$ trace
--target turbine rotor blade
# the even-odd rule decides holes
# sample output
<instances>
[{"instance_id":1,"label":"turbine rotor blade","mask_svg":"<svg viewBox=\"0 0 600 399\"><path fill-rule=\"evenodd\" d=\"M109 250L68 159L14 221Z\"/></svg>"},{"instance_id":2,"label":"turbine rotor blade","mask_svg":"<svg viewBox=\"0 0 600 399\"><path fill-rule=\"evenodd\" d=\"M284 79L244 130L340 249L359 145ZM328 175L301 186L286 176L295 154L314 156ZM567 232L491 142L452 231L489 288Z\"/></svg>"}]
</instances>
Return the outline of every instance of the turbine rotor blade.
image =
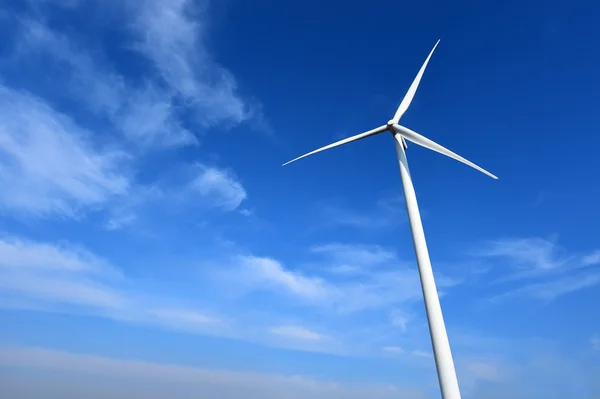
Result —
<instances>
[{"instance_id":1,"label":"turbine rotor blade","mask_svg":"<svg viewBox=\"0 0 600 399\"><path fill-rule=\"evenodd\" d=\"M395 131L408 140L416 144L447 156L465 164L495 179L498 179L498 177L464 158L440 145L425 137L401 125L396 124L393 126Z\"/></svg>"},{"instance_id":2,"label":"turbine rotor blade","mask_svg":"<svg viewBox=\"0 0 600 399\"><path fill-rule=\"evenodd\" d=\"M411 85L404 98L398 108L392 120L394 123L398 123L400 119L409 107L412 101L424 72L431 57L436 48L440 41L438 40L426 59L414 80Z\"/></svg>"},{"instance_id":3,"label":"turbine rotor blade","mask_svg":"<svg viewBox=\"0 0 600 399\"><path fill-rule=\"evenodd\" d=\"M355 141L371 136L381 133L389 129L387 125L384 125L379 127L357 135L341 140L318 149L296 158L283 164L282 166L285 166L300 159L301 159L319 152L349 143Z\"/></svg>"}]
</instances>

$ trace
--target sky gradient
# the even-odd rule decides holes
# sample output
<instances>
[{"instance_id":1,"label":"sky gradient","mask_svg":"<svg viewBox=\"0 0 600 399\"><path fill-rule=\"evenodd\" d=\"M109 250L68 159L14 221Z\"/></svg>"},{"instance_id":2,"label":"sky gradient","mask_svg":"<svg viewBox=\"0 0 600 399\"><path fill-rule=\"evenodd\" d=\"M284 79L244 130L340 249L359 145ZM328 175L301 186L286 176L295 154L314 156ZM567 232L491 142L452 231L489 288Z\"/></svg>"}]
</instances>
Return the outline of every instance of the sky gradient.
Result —
<instances>
[{"instance_id":1,"label":"sky gradient","mask_svg":"<svg viewBox=\"0 0 600 399\"><path fill-rule=\"evenodd\" d=\"M7 0L0 8L0 260L0 397L41 398L52 392L63 398L127 398L134 394L150 398L438 398L439 393L393 140L387 133L325 152L282 168L280 164L331 142L381 125L390 119L432 46L441 40L402 124L453 150L500 177L497 182L464 165L410 143L407 152L462 391L465 398L598 398L600 389L600 316L600 250L599 171L600 81L597 77L600 4L574 2L396 2L377 0L363 4L309 1L275 5L269 1L145 0Z\"/></svg>"}]
</instances>

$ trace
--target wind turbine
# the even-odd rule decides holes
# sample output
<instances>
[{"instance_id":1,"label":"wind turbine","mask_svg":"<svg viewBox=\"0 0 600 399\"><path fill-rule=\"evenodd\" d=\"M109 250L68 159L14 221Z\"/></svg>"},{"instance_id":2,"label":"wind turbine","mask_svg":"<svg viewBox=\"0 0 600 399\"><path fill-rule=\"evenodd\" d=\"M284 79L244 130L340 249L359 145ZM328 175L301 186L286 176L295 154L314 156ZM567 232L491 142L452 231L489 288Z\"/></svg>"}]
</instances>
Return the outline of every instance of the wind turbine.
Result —
<instances>
[{"instance_id":1,"label":"wind turbine","mask_svg":"<svg viewBox=\"0 0 600 399\"><path fill-rule=\"evenodd\" d=\"M443 399L460 399L461 397L450 346L434 278L417 201L407 162L405 151L407 147L406 140L442 154L468 165L497 180L497 177L489 172L451 151L427 138L399 124L399 120L408 109L429 61L439 42L439 39L426 59L397 110L393 118L384 125L360 134L333 143L313 151L287 162L283 166L313 154L385 132L391 132L394 137L407 211L409 219L417 261L421 284L441 393Z\"/></svg>"}]
</instances>

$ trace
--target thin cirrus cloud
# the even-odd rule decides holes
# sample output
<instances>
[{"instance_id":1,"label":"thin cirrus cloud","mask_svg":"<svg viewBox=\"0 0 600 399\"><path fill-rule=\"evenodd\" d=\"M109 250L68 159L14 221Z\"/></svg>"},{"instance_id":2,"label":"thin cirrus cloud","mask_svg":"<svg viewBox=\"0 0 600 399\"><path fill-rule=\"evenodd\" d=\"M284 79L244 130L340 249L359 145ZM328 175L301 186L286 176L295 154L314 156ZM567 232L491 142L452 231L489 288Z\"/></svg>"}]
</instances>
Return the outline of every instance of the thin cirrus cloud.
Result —
<instances>
[{"instance_id":1,"label":"thin cirrus cloud","mask_svg":"<svg viewBox=\"0 0 600 399\"><path fill-rule=\"evenodd\" d=\"M40 99L28 93L13 90L0 85L0 171L0 184L11 189L0 192L0 202L3 207L14 211L40 215L55 213L66 215L72 215L82 208L102 204L115 197L126 195L130 187L129 177L123 172L128 162L128 154L109 148L102 149L94 145L91 138L91 132L78 126L67 116L57 112Z\"/></svg>"},{"instance_id":2,"label":"thin cirrus cloud","mask_svg":"<svg viewBox=\"0 0 600 399\"><path fill-rule=\"evenodd\" d=\"M8 236L0 239L0 292L3 299L2 308L31 309L49 312L84 314L116 320L127 323L133 323L165 329L228 337L236 336L235 330L229 330L227 318L217 313L202 309L194 298L182 297L176 295L158 296L138 281L125 278L121 270L107 261L81 248L67 244L59 245L48 243L41 243ZM238 337L249 341L255 337Z\"/></svg>"},{"instance_id":3,"label":"thin cirrus cloud","mask_svg":"<svg viewBox=\"0 0 600 399\"><path fill-rule=\"evenodd\" d=\"M37 21L25 19L21 24L21 35L13 61L38 53L48 54L58 63L69 68L69 91L87 104L93 111L106 114L121 131L140 144L177 145L197 144L197 132L216 125L234 126L246 121L264 122L260 103L243 97L239 92L237 81L230 71L216 62L206 46L208 22L206 16L208 2L194 2L187 0L164 2L156 0L145 1L98 2L94 5L114 10L118 16L110 23L123 24L130 37L123 47L145 58L148 68L142 80L144 84L135 83L121 74L108 62L101 49L95 49L94 53L85 50L90 44L77 42ZM182 125L180 114L186 110L194 114L194 134Z\"/></svg>"},{"instance_id":4,"label":"thin cirrus cloud","mask_svg":"<svg viewBox=\"0 0 600 399\"><path fill-rule=\"evenodd\" d=\"M600 334L594 334L590 339L590 343L593 349L597 351L600 351Z\"/></svg>"},{"instance_id":5,"label":"thin cirrus cloud","mask_svg":"<svg viewBox=\"0 0 600 399\"><path fill-rule=\"evenodd\" d=\"M315 329L296 323L282 322L287 316L280 311L298 297L326 311L338 311L328 305L326 301L337 300L342 304L352 300L356 309L362 308L364 299L372 300L367 306L383 307L389 299L377 297L388 294L375 285L363 293L356 286L338 285L334 282L300 275L285 269L278 263L270 259L238 257L238 262L255 268L253 272L270 285L275 284L279 289L292 294L280 296L276 291L272 296L282 306L265 308L259 304L241 298L222 309L208 309L203 306L219 299L211 294L202 295L202 301L194 294L180 294L178 290L165 290L159 297L141 282L125 277L116 266L84 249L68 244L57 245L7 236L0 240L0 290L4 308L28 308L49 312L68 313L72 312L165 329L244 340L271 346L352 355L358 350L348 346L352 337L344 333L340 342L334 335L342 333L335 325L323 325ZM260 320L242 317L247 312L265 314ZM323 334L318 330L329 330L332 334ZM245 280L244 274L237 273ZM252 291L260 287L252 286ZM391 300L407 300L401 298Z\"/></svg>"},{"instance_id":6,"label":"thin cirrus cloud","mask_svg":"<svg viewBox=\"0 0 600 399\"><path fill-rule=\"evenodd\" d=\"M227 211L231 211L237 209L247 196L246 191L235 175L230 170L213 167L203 165L198 166L199 171L198 175L192 183L192 188L204 197L210 200L212 205Z\"/></svg>"},{"instance_id":7,"label":"thin cirrus cloud","mask_svg":"<svg viewBox=\"0 0 600 399\"><path fill-rule=\"evenodd\" d=\"M404 352L404 351L401 347L393 346L388 346L381 348L386 352L394 354L403 354Z\"/></svg>"},{"instance_id":8,"label":"thin cirrus cloud","mask_svg":"<svg viewBox=\"0 0 600 399\"><path fill-rule=\"evenodd\" d=\"M387 196L377 201L374 207L370 206L366 209L357 210L337 201L330 200L321 202L317 207L318 212L322 221L314 228L319 229L343 226L360 229L363 231L379 231L388 229L392 229L405 222L407 218L403 215L404 209L403 197L395 195L393 196Z\"/></svg>"},{"instance_id":9,"label":"thin cirrus cloud","mask_svg":"<svg viewBox=\"0 0 600 399\"><path fill-rule=\"evenodd\" d=\"M23 60L38 56L50 56L54 64L67 71L64 75L59 73L58 79L64 81L66 89L72 97L77 98L93 112L107 118L122 135L141 146L176 146L196 144L198 139L189 131L183 127L178 119L172 96L149 79L142 86L134 85L109 66L108 62L96 55L96 58L84 50L84 45L74 42L67 36L53 30L36 20L25 20L20 25L21 38L12 57L12 63L17 65Z\"/></svg>"},{"instance_id":10,"label":"thin cirrus cloud","mask_svg":"<svg viewBox=\"0 0 600 399\"><path fill-rule=\"evenodd\" d=\"M493 241L485 244L470 254L494 263L492 270L499 274L495 284L510 284L514 286L491 298L491 302L498 302L515 297L524 296L539 300L552 300L566 294L600 284L600 273L594 267L599 263L596 258L598 250L587 254L578 254L572 253L561 247L556 242L540 238L513 238Z\"/></svg>"},{"instance_id":11,"label":"thin cirrus cloud","mask_svg":"<svg viewBox=\"0 0 600 399\"><path fill-rule=\"evenodd\" d=\"M134 82L114 68L97 45L86 43L83 37L70 36L29 15L17 19L17 33L12 52L1 61L3 69L17 71L37 60L50 64L46 74L33 74L26 87L34 91L51 81L60 86L62 90L51 90L52 98L37 97L24 89L0 87L0 163L2 184L14 188L0 193L0 204L3 208L37 216L59 215L74 217L89 209L109 208L110 217L105 226L112 230L128 226L138 219L136 208L147 205L147 200L173 201L175 197L163 194L170 190L144 186L134 179L140 151L122 150L128 147L119 137L126 139L143 150L177 147L198 144L198 133L217 123L239 124L255 116L261 118L237 92L235 79L228 71L214 61L205 46L205 21L191 16L191 1L168 2L146 1L141 3L103 3L102 7L119 7L123 13L113 22L122 24L130 31L129 40L123 47L146 58L149 66L139 82ZM181 190L191 196L199 196L216 208L226 211L234 211L247 196L246 190L229 168L203 167L190 183L194 190ZM67 98L95 114L109 121L117 135L100 136L79 113L74 120L54 105ZM187 110L196 115L193 121L185 120L181 115ZM77 7L79 2L70 2L68 6ZM47 5L63 5L50 0ZM49 90L42 90L43 95L48 96Z\"/></svg>"},{"instance_id":12,"label":"thin cirrus cloud","mask_svg":"<svg viewBox=\"0 0 600 399\"><path fill-rule=\"evenodd\" d=\"M252 399L298 399L302 398L355 399L367 397L375 399L389 399L399 397L410 399L426 399L426 393L410 386L380 385L357 383L337 383L295 375L283 375L254 372L229 371L170 364L165 364L105 357L28 347L0 348L0 366L8 370L28 370L18 374L24 377L10 378L0 375L0 396L36 399L51 395L64 398L127 398L140 395L145 398L158 399L177 397L182 399L202 397L207 399L228 397L233 398L242 397ZM44 378L31 385L28 372L53 372L52 384L46 384Z\"/></svg>"},{"instance_id":13,"label":"thin cirrus cloud","mask_svg":"<svg viewBox=\"0 0 600 399\"><path fill-rule=\"evenodd\" d=\"M223 122L237 124L252 118L257 111L237 94L237 82L229 71L215 62L205 46L206 26L205 17L207 2L203 1L195 3L187 0L178 0L166 2L158 0L145 1L144 6L139 8L139 12L135 12L133 26L138 36L137 49L150 59L160 75L177 94L199 114L199 119L203 125L210 126ZM137 9L136 3L132 9Z\"/></svg>"},{"instance_id":14,"label":"thin cirrus cloud","mask_svg":"<svg viewBox=\"0 0 600 399\"><path fill-rule=\"evenodd\" d=\"M246 293L258 291L280 293L295 301L340 314L349 314L361 311L379 309L402 304L409 306L419 302L421 294L417 270L407 267L398 267L398 260L394 257L387 267L374 268L364 262L365 258L379 263L382 259L382 250L378 248L368 256L364 254L368 246L357 246L357 250L363 251L363 261L360 266L367 270L357 278L350 278L346 275L325 274L296 270L287 267L282 263L273 258L252 256L238 256L234 262L235 266L219 273L221 278L231 286L238 286L242 295ZM457 285L458 282L439 273L438 286L442 288L450 288ZM350 247L342 244L333 244L329 246L314 247L331 250ZM325 270L327 266L327 261L320 261Z\"/></svg>"},{"instance_id":15,"label":"thin cirrus cloud","mask_svg":"<svg viewBox=\"0 0 600 399\"><path fill-rule=\"evenodd\" d=\"M270 329L270 332L275 335L293 339L298 340L317 341L329 338L324 335L308 329L303 327L291 325L282 325Z\"/></svg>"},{"instance_id":16,"label":"thin cirrus cloud","mask_svg":"<svg viewBox=\"0 0 600 399\"><path fill-rule=\"evenodd\" d=\"M22 270L39 269L51 271L84 272L108 276L121 276L120 272L106 261L83 248L77 247L70 245L53 245L46 243L41 243L14 237L7 236L0 239L0 266L4 268L8 268L16 270Z\"/></svg>"},{"instance_id":17,"label":"thin cirrus cloud","mask_svg":"<svg viewBox=\"0 0 600 399\"><path fill-rule=\"evenodd\" d=\"M36 242L8 236L0 240L0 291L6 297L41 306L81 306L96 309L117 309L127 306L128 300L125 294L118 287L123 280L120 271L101 258L83 249L68 245L61 246Z\"/></svg>"},{"instance_id":18,"label":"thin cirrus cloud","mask_svg":"<svg viewBox=\"0 0 600 399\"><path fill-rule=\"evenodd\" d=\"M373 267L389 262L396 259L396 254L379 246L352 245L337 243L331 243L328 244L311 247L311 252L323 255L331 264L328 270L335 274L350 275L369 273Z\"/></svg>"}]
</instances>

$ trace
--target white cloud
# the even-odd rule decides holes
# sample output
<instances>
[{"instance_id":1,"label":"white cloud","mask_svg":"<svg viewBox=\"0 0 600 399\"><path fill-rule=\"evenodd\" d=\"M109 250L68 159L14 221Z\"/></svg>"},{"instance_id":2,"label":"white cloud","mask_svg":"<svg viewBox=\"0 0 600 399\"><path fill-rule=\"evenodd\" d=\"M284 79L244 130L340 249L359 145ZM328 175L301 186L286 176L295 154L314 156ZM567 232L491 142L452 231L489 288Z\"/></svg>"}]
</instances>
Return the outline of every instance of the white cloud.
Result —
<instances>
[{"instance_id":1,"label":"white cloud","mask_svg":"<svg viewBox=\"0 0 600 399\"><path fill-rule=\"evenodd\" d=\"M272 334L288 338L300 340L317 341L327 338L326 336L299 326L283 325L285 326L280 326L271 328L270 331Z\"/></svg>"},{"instance_id":2,"label":"white cloud","mask_svg":"<svg viewBox=\"0 0 600 399\"><path fill-rule=\"evenodd\" d=\"M433 356L433 354L432 353L421 350L413 350L411 353L411 355L418 357L432 358Z\"/></svg>"},{"instance_id":3,"label":"white cloud","mask_svg":"<svg viewBox=\"0 0 600 399\"><path fill-rule=\"evenodd\" d=\"M96 113L108 117L119 131L139 145L179 146L198 144L197 134L212 126L230 127L254 118L259 126L265 122L260 103L252 104L238 94L238 84L232 73L215 61L206 46L209 20L206 3L181 0L166 2L156 0L132 1L122 2L98 2L94 5L105 9L112 8L121 17L110 19L107 23L116 24L124 23L136 37L133 43L122 42L122 48L134 49L151 63L152 71L142 73L142 83L134 83L119 73L106 58L103 50L52 29L37 21L22 19L15 53L11 59L14 62L31 62L31 58L41 54L51 55L53 61L66 72L57 77L65 81L59 84ZM191 133L189 127L185 127L180 116L185 111L194 115L196 134ZM73 7L80 5L74 2Z\"/></svg>"},{"instance_id":4,"label":"white cloud","mask_svg":"<svg viewBox=\"0 0 600 399\"><path fill-rule=\"evenodd\" d=\"M181 125L177 118L172 96L168 91L162 90L148 80L143 87L134 86L123 77L109 67L109 63L96 52L96 59L81 46L78 46L68 37L59 33L36 21L25 20L22 24L22 37L17 46L16 61L20 62L38 54L49 54L56 63L67 69L68 73L61 77L66 81L61 83L72 96L88 106L93 112L106 116L123 135L141 146L159 145L164 146L178 146L198 143L196 137Z\"/></svg>"},{"instance_id":5,"label":"white cloud","mask_svg":"<svg viewBox=\"0 0 600 399\"><path fill-rule=\"evenodd\" d=\"M498 258L505 259L511 262L508 266L514 269L520 270L522 275L532 274L559 269L572 260L571 256L566 255L564 250L556 245L554 242L539 238L526 238L524 239L508 239L496 240L481 248L472 253L477 256L491 258Z\"/></svg>"},{"instance_id":6,"label":"white cloud","mask_svg":"<svg viewBox=\"0 0 600 399\"><path fill-rule=\"evenodd\" d=\"M360 279L352 279L326 278L322 276L289 269L276 260L270 258L250 256L242 256L235 260L237 266L221 272L221 279L231 286L234 284L243 287L243 291L264 290L287 293L289 297L297 299L311 305L345 314L371 309L378 309L401 304L411 305L421 300L421 291L417 269L405 267L399 267L396 263L394 269L388 268L363 274ZM458 283L438 273L437 279L439 288L448 288Z\"/></svg>"},{"instance_id":7,"label":"white cloud","mask_svg":"<svg viewBox=\"0 0 600 399\"><path fill-rule=\"evenodd\" d=\"M289 324L275 324L279 321L276 314L267 314L267 322L273 326L270 333L288 339L273 343L266 335L264 327L256 327L264 321L243 318L243 313L256 311L252 304L236 303L231 318L226 316L225 312L201 308L197 295L181 295L165 288L165 294L157 295L138 281L126 278L117 268L86 250L69 244L58 245L25 240L13 237L4 237L0 242L0 294L3 308L34 309L42 311L86 314L114 319L120 321L193 333L225 337L280 347L292 347L303 350L330 352L334 349L327 347L300 347L290 340L319 341L326 340L326 336L307 329ZM268 284L288 284L284 287L296 289L299 294L310 294L308 282L303 280L290 281L283 270L275 274L263 260L248 259L249 263L255 262L265 271ZM204 305L216 305L212 302L204 298Z\"/></svg>"},{"instance_id":8,"label":"white cloud","mask_svg":"<svg viewBox=\"0 0 600 399\"><path fill-rule=\"evenodd\" d=\"M221 324L223 321L218 318L204 314L194 310L171 308L160 308L156 309L151 309L148 313L156 317L161 322L166 323L170 323L174 326L181 327L187 329L203 329L207 327L211 327L217 324Z\"/></svg>"},{"instance_id":9,"label":"white cloud","mask_svg":"<svg viewBox=\"0 0 600 399\"><path fill-rule=\"evenodd\" d=\"M152 61L159 74L178 95L182 96L185 102L197 112L200 122L206 126L210 126L224 122L238 124L252 117L254 110L237 94L237 83L233 75L226 69L215 62L206 47L208 2L193 2L186 0L177 0L166 2L159 0L146 0L141 5L137 2L133 2L131 7L135 15L134 27L139 39L137 48Z\"/></svg>"},{"instance_id":10,"label":"white cloud","mask_svg":"<svg viewBox=\"0 0 600 399\"><path fill-rule=\"evenodd\" d=\"M395 346L388 346L381 348L386 352L396 354L400 354L404 353L404 351L401 347Z\"/></svg>"},{"instance_id":11,"label":"white cloud","mask_svg":"<svg viewBox=\"0 0 600 399\"><path fill-rule=\"evenodd\" d=\"M502 381L502 376L501 371L497 365L488 362L478 361L465 361L462 366L465 371L469 376L469 378L477 380L494 381Z\"/></svg>"},{"instance_id":12,"label":"white cloud","mask_svg":"<svg viewBox=\"0 0 600 399\"><path fill-rule=\"evenodd\" d=\"M311 300L322 300L329 297L332 294L331 287L327 286L321 279L307 277L299 273L287 270L277 261L269 258L249 256L239 257L239 259L243 271L247 271L240 277L249 283L271 286L277 289L282 289L294 295Z\"/></svg>"},{"instance_id":13,"label":"white cloud","mask_svg":"<svg viewBox=\"0 0 600 399\"><path fill-rule=\"evenodd\" d=\"M600 265L600 250L597 250L583 257L582 261L584 265L589 266L596 265Z\"/></svg>"},{"instance_id":14,"label":"white cloud","mask_svg":"<svg viewBox=\"0 0 600 399\"><path fill-rule=\"evenodd\" d=\"M528 238L524 239L506 239L493 241L471 253L475 256L490 259L500 260L496 268L504 275L496 283L515 282L528 279L544 280L538 282L528 283L520 287L509 290L502 294L494 296L490 301L497 302L511 297L524 296L541 300L551 300L568 293L596 285L600 283L600 274L592 272L587 272L583 270L596 264L596 252L586 255L572 254L552 241L539 238Z\"/></svg>"},{"instance_id":15,"label":"white cloud","mask_svg":"<svg viewBox=\"0 0 600 399\"><path fill-rule=\"evenodd\" d=\"M590 343L592 346L592 348L598 351L600 351L600 335L598 334L594 334L590 339Z\"/></svg>"},{"instance_id":16,"label":"white cloud","mask_svg":"<svg viewBox=\"0 0 600 399\"><path fill-rule=\"evenodd\" d=\"M375 267L382 264L396 259L396 253L386 250L378 246L354 245L335 243L325 245L315 246L310 250L314 253L324 254L331 263L328 269L333 273L349 275L358 274L369 272Z\"/></svg>"},{"instance_id":17,"label":"white cloud","mask_svg":"<svg viewBox=\"0 0 600 399\"><path fill-rule=\"evenodd\" d=\"M80 208L101 205L114 197L127 193L129 186L128 178L122 174L123 162L126 158L125 154L112 150L103 150L94 146L90 140L90 133L76 125L70 118L55 111L42 101L26 93L19 92L0 86L0 185L11 188L0 191L1 205L5 208L16 211L44 215L52 213L73 216Z\"/></svg>"},{"instance_id":18,"label":"white cloud","mask_svg":"<svg viewBox=\"0 0 600 399\"><path fill-rule=\"evenodd\" d=\"M545 282L529 284L519 288L512 290L500 295L491 298L492 303L518 296L525 296L540 300L553 300L560 296L576 291L594 286L600 284L600 273L589 273L587 274L579 274L572 276L565 277Z\"/></svg>"},{"instance_id":19,"label":"white cloud","mask_svg":"<svg viewBox=\"0 0 600 399\"><path fill-rule=\"evenodd\" d=\"M353 227L368 231L392 228L406 222L404 199L398 195L377 200L375 204L365 209L358 210L354 209L350 209L336 201L330 201L320 204L319 209L323 220L318 227L335 227L342 226Z\"/></svg>"},{"instance_id":20,"label":"white cloud","mask_svg":"<svg viewBox=\"0 0 600 399\"><path fill-rule=\"evenodd\" d=\"M239 212L241 215L246 216L248 217L253 215L253 212L251 210L245 209L241 209Z\"/></svg>"},{"instance_id":21,"label":"white cloud","mask_svg":"<svg viewBox=\"0 0 600 399\"><path fill-rule=\"evenodd\" d=\"M6 370L20 371L9 378L0 376L0 396L36 399L50 396L63 398L94 399L123 399L135 396L151 399L174 398L184 399L201 397L207 399L225 398L272 399L299 399L303 398L352 399L366 398L382 399L402 397L408 399L424 399L429 396L419 390L388 385L374 385L355 383L340 383L310 379L297 375L290 376L260 373L224 371L169 364L163 364L71 353L46 349L45 348L0 348L0 365ZM41 372L52 372L51 384L44 378L34 378Z\"/></svg>"},{"instance_id":22,"label":"white cloud","mask_svg":"<svg viewBox=\"0 0 600 399\"><path fill-rule=\"evenodd\" d=\"M104 260L84 249L71 246L62 246L52 245L45 243L39 243L14 237L6 237L0 240L0 268L35 269L40 269L75 272L101 272L105 273L118 274L118 272Z\"/></svg>"},{"instance_id":23,"label":"white cloud","mask_svg":"<svg viewBox=\"0 0 600 399\"><path fill-rule=\"evenodd\" d=\"M132 212L118 212L112 215L107 221L105 226L107 230L118 230L132 224L138 217Z\"/></svg>"},{"instance_id":24,"label":"white cloud","mask_svg":"<svg viewBox=\"0 0 600 399\"><path fill-rule=\"evenodd\" d=\"M34 20L20 19L19 34L16 44L16 51L13 55L12 61L16 63L22 62L26 59L35 60L40 55L49 55L54 62L63 67L68 71L64 76L59 76L69 81L64 86L65 90L88 105L93 111L106 113L111 116L115 114L122 105L124 93L127 89L125 80L115 72L103 67L100 60L95 60L87 52L70 41L68 37L52 30L42 23Z\"/></svg>"},{"instance_id":25,"label":"white cloud","mask_svg":"<svg viewBox=\"0 0 600 399\"><path fill-rule=\"evenodd\" d=\"M254 109L237 92L237 83L229 71L214 60L206 47L209 19L205 5L188 1L163 2L155 0L121 2L93 2L89 6L102 8L110 18L105 22L129 30L118 44L124 57L133 56L138 64L142 55L149 64L139 69L139 79L131 79L119 69L123 63L114 63L99 41L90 42L84 35L72 35L67 27L46 25L44 14L48 9L31 3L36 12L16 16L13 52L2 59L3 65L17 72L21 66L39 63L48 64L48 75L33 74L18 82L44 96L45 100L25 93L1 87L0 99L0 184L14 188L0 192L0 206L12 211L17 210L41 216L56 213L73 216L92 207L97 210L111 199L107 229L119 229L141 219L136 207L147 206L147 202L129 199L146 197L137 193L146 189L127 178L141 159L113 149L120 136L130 140L120 144L121 148L129 146L131 154L148 155L147 150L198 144L197 136L211 126L234 125L255 117L257 122L263 120L258 108ZM181 201L181 192L190 197L183 201L186 205L199 193L213 205L227 211L235 210L247 196L246 190L230 170L204 166L200 175L180 189L180 195L163 195L162 201ZM72 119L53 110L48 104L69 108ZM102 135L82 128L86 124L102 127ZM68 4L76 9L81 3L74 1ZM114 147L97 146L101 142Z\"/></svg>"},{"instance_id":26,"label":"white cloud","mask_svg":"<svg viewBox=\"0 0 600 399\"><path fill-rule=\"evenodd\" d=\"M177 110L170 95L164 91L151 84L147 84L144 88L137 90L130 89L126 102L121 110L115 115L114 120L126 136L133 141L139 144L148 146L153 145L159 145L171 147L199 144L196 136L183 126L177 117Z\"/></svg>"},{"instance_id":27,"label":"white cloud","mask_svg":"<svg viewBox=\"0 0 600 399\"><path fill-rule=\"evenodd\" d=\"M120 293L108 287L88 280L84 278L43 276L45 275L14 273L6 273L2 272L0 275L0 292L8 294L16 294L20 296L46 301L51 304L56 303L90 306L102 308L119 308L124 305L125 300Z\"/></svg>"},{"instance_id":28,"label":"white cloud","mask_svg":"<svg viewBox=\"0 0 600 399\"><path fill-rule=\"evenodd\" d=\"M199 175L192 183L192 188L204 197L210 200L213 205L227 211L234 211L247 197L247 192L231 171L225 169L221 169L199 165L200 171Z\"/></svg>"},{"instance_id":29,"label":"white cloud","mask_svg":"<svg viewBox=\"0 0 600 399\"><path fill-rule=\"evenodd\" d=\"M391 324L400 328L402 332L406 332L408 329L408 324L414 317L413 313L406 309L393 309L390 313L389 318Z\"/></svg>"},{"instance_id":30,"label":"white cloud","mask_svg":"<svg viewBox=\"0 0 600 399\"><path fill-rule=\"evenodd\" d=\"M66 245L60 246L29 241L13 237L6 237L0 240L0 292L15 296L45 301L49 303L57 303L90 306L104 308L119 308L125 304L125 299L121 293L98 281L98 277L120 280L120 272L104 260L81 248Z\"/></svg>"},{"instance_id":31,"label":"white cloud","mask_svg":"<svg viewBox=\"0 0 600 399\"><path fill-rule=\"evenodd\" d=\"M41 243L13 237L4 237L0 242L0 292L4 298L25 299L41 305L60 305L67 306L50 308L55 310L68 309L72 306L80 307L92 307L87 311L121 320L149 324L155 324L195 332L201 332L223 327L224 320L220 317L198 311L197 307L168 305L169 301L181 302L184 298L157 296L147 292L139 283L125 278L120 270L105 260L82 248L66 244L59 245L48 243Z\"/></svg>"}]
</instances>

